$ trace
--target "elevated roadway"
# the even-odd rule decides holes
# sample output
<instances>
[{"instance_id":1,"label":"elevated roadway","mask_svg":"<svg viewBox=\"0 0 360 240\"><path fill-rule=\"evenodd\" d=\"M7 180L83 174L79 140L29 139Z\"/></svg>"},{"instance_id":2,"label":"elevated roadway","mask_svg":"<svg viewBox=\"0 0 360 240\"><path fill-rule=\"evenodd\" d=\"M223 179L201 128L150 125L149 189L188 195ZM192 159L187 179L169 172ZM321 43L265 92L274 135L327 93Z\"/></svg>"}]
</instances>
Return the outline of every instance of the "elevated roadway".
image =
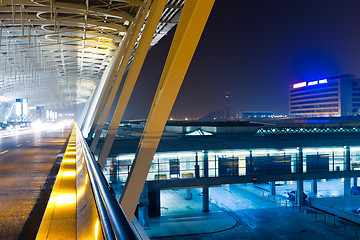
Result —
<instances>
[{"instance_id":1,"label":"elevated roadway","mask_svg":"<svg viewBox=\"0 0 360 240\"><path fill-rule=\"evenodd\" d=\"M139 150L138 158L133 168L133 177L129 177L129 181L124 191L120 202L128 218L131 222L151 164L149 160L154 155L165 124L169 116L215 1L211 0L196 0L192 1L176 0L166 0L76 1L11 1L1 1L0 14L3 20L0 27L1 65L2 80L0 84L0 98L12 105L18 99L31 109L37 109L38 115L47 115L45 111L61 113L66 116L74 116L77 120L83 136L93 137L92 152L101 133L106 120L111 118L110 129L98 159L99 164L103 168L114 140L115 134L132 95L149 48L158 42L173 26L177 25L165 63L160 65L163 69L156 92L151 93L154 97L141 145L147 147ZM25 110L18 116L21 120L29 118ZM82 110L82 115L75 115ZM44 120L44 116L36 116Z\"/></svg>"},{"instance_id":2,"label":"elevated roadway","mask_svg":"<svg viewBox=\"0 0 360 240\"><path fill-rule=\"evenodd\" d=\"M121 209L114 196L110 191L107 183L84 141L77 125L71 124L65 128L55 125L43 126L39 129L17 129L1 132L0 173L1 208L0 213L0 239L38 239L42 240L71 239L149 239L135 220L131 226Z\"/></svg>"},{"instance_id":3,"label":"elevated roadway","mask_svg":"<svg viewBox=\"0 0 360 240\"><path fill-rule=\"evenodd\" d=\"M23 129L4 130L0 131L0 201L1 205L0 212L0 239L17 239L21 236L24 239L31 239L38 224L40 224L42 212L45 208L47 201L46 197L53 186L49 186L56 175L56 170L59 166L60 160L59 153L63 152L66 141L71 129L67 128L60 128L52 126L39 132L29 128ZM32 219L32 224L26 224L28 219ZM41 197L46 199L39 199Z\"/></svg>"}]
</instances>

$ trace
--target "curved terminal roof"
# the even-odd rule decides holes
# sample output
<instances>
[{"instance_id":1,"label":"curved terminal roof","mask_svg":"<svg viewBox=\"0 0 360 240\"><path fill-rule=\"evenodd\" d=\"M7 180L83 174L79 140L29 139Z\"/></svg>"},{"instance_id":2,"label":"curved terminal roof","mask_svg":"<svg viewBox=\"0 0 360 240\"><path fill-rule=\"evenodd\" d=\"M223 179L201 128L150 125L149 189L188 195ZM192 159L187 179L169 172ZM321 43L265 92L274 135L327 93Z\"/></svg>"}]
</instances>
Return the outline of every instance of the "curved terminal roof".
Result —
<instances>
[{"instance_id":1,"label":"curved terminal roof","mask_svg":"<svg viewBox=\"0 0 360 240\"><path fill-rule=\"evenodd\" d=\"M41 105L48 109L61 109L70 107L87 101L95 89L120 44L128 32L132 22L136 20L139 9L144 6L146 0L9 0L0 0L0 100L14 102L16 98L27 98L30 106ZM169 0L157 28L152 44L156 43L163 36L177 23L184 0Z\"/></svg>"}]
</instances>

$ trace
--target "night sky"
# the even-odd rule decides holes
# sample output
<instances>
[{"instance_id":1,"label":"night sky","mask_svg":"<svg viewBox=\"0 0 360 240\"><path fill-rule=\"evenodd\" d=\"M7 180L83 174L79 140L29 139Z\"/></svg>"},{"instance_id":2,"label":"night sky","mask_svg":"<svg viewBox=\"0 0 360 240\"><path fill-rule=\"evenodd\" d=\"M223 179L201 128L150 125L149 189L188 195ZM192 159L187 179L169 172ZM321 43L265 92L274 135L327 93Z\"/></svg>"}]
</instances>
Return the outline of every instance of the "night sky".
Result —
<instances>
[{"instance_id":1,"label":"night sky","mask_svg":"<svg viewBox=\"0 0 360 240\"><path fill-rule=\"evenodd\" d=\"M338 0L288 0L284 1L254 0L234 0L230 1L217 0L215 4L186 76L170 117L175 118L197 118L217 110L225 110L225 92L230 90L232 94L232 115L239 114L243 111L272 111L276 114L288 114L288 86L297 82L323 78L345 74L354 74L360 77L360 1ZM137 84L125 115L125 119L141 119L146 118L158 83L174 30L149 51Z\"/></svg>"}]
</instances>

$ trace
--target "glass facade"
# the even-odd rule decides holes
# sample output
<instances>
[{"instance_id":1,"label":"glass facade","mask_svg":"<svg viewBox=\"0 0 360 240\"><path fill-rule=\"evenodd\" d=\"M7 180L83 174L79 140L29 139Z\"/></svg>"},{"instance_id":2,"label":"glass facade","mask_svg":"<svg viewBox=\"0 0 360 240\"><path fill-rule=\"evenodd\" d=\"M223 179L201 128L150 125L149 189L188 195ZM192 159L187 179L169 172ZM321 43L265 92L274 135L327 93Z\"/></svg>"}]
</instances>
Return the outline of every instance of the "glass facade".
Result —
<instances>
[{"instance_id":1,"label":"glass facade","mask_svg":"<svg viewBox=\"0 0 360 240\"><path fill-rule=\"evenodd\" d=\"M334 104L323 104L313 105L301 106L295 107L291 107L291 109L300 109L315 108L323 108L334 107L338 107L338 104L336 103Z\"/></svg>"},{"instance_id":2,"label":"glass facade","mask_svg":"<svg viewBox=\"0 0 360 240\"><path fill-rule=\"evenodd\" d=\"M295 105L309 104L320 103L336 102L339 100L336 98L330 98L330 99L314 100L308 101L292 102L290 103L291 107L293 105ZM359 100L360 102L360 97Z\"/></svg>"},{"instance_id":3,"label":"glass facade","mask_svg":"<svg viewBox=\"0 0 360 240\"><path fill-rule=\"evenodd\" d=\"M300 159L299 149L294 148L281 150L267 149L239 150L217 150L205 152L206 151L194 151L172 152L157 153L154 157L147 179L149 181L168 179L204 177L204 167L208 161L208 177L234 176L257 175L259 174L296 173L296 164ZM303 154L303 172L320 172L345 171L346 151L345 147L336 147L334 148L305 148L302 150ZM127 154L108 159L107 164L104 169L104 173L109 182L125 183L135 154ZM360 146L358 147L350 147L350 151L351 169L360 169Z\"/></svg>"},{"instance_id":4,"label":"glass facade","mask_svg":"<svg viewBox=\"0 0 360 240\"><path fill-rule=\"evenodd\" d=\"M300 91L302 92L293 93L291 90L290 95L292 97L301 96L305 94L309 94L307 95L313 94L324 93L324 91L329 92L337 92L338 90L338 88L336 87L329 88L327 87L323 87L320 89L312 87L312 88L305 91Z\"/></svg>"},{"instance_id":5,"label":"glass facade","mask_svg":"<svg viewBox=\"0 0 360 240\"><path fill-rule=\"evenodd\" d=\"M327 117L330 116L352 116L360 113L360 107L358 106L360 97L360 89L359 84L360 80L353 75L345 75L341 76L326 79L324 82L319 81L302 82L303 86L295 84L289 87L289 112L290 116L312 117L321 116Z\"/></svg>"},{"instance_id":6,"label":"glass facade","mask_svg":"<svg viewBox=\"0 0 360 240\"><path fill-rule=\"evenodd\" d=\"M310 96L303 96L305 95L304 93L302 97L296 97L290 99L293 101L305 100L314 99L319 99L323 98L332 97L338 96L338 93L326 93L324 94L318 94Z\"/></svg>"}]
</instances>

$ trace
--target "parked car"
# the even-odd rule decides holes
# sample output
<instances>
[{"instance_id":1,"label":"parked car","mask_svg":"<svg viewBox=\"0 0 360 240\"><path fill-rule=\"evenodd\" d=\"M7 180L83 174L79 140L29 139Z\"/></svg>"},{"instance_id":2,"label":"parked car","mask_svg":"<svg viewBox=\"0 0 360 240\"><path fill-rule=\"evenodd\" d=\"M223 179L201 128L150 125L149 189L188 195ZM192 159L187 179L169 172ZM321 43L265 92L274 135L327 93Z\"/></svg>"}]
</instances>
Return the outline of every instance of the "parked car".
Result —
<instances>
[{"instance_id":1,"label":"parked car","mask_svg":"<svg viewBox=\"0 0 360 240\"><path fill-rule=\"evenodd\" d=\"M296 190L293 190L287 193L289 198L292 200L295 200L296 196ZM304 193L304 202L306 200L307 196L304 192L303 195Z\"/></svg>"},{"instance_id":2,"label":"parked car","mask_svg":"<svg viewBox=\"0 0 360 240\"><path fill-rule=\"evenodd\" d=\"M6 129L8 125L6 122L1 123L0 125L2 129Z\"/></svg>"},{"instance_id":3,"label":"parked car","mask_svg":"<svg viewBox=\"0 0 360 240\"><path fill-rule=\"evenodd\" d=\"M352 186L351 189L351 194L355 195L359 195L360 193L360 186Z\"/></svg>"}]
</instances>

